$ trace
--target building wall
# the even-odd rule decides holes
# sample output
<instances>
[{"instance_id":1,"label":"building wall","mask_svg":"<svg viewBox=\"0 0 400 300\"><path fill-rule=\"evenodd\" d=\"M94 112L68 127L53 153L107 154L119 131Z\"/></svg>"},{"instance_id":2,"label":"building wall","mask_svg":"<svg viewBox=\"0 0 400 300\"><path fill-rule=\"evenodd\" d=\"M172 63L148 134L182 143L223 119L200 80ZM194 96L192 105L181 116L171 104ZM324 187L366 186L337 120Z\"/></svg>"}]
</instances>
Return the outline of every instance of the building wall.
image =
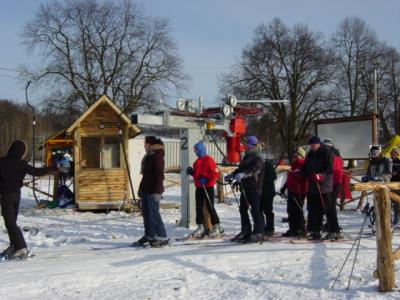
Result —
<instances>
[{"instance_id":1,"label":"building wall","mask_svg":"<svg viewBox=\"0 0 400 300\"><path fill-rule=\"evenodd\" d=\"M133 185L136 196L138 196L137 192L141 178L140 171L141 160L145 154L144 145L144 136L139 136L132 139L130 139L128 148L129 150L129 162L131 173ZM165 167L166 171L180 168L180 140L176 139L162 139L165 147ZM206 142L206 145L209 156L210 155L215 159L217 163L221 163L223 159L223 156L218 150L214 143ZM226 152L226 142L219 142L218 145L225 154Z\"/></svg>"}]
</instances>

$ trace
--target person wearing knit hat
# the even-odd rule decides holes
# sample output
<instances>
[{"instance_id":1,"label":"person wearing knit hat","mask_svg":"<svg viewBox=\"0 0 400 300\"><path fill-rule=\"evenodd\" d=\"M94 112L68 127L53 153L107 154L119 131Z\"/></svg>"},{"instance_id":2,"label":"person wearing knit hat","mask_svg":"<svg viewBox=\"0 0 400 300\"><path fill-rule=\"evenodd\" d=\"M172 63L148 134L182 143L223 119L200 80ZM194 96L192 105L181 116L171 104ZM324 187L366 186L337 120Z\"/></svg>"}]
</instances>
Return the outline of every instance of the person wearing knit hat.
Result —
<instances>
[{"instance_id":1,"label":"person wearing knit hat","mask_svg":"<svg viewBox=\"0 0 400 300\"><path fill-rule=\"evenodd\" d=\"M0 158L0 203L5 226L9 235L10 243L9 247L2 252L0 256L9 259L20 258L22 259L27 258L28 254L27 247L23 234L17 224L17 219L21 196L21 190L24 178L26 174L38 176L42 176L53 171L53 168L35 168L28 164L24 159L28 149L27 144L21 140L15 140L10 147L6 156Z\"/></svg>"},{"instance_id":2,"label":"person wearing knit hat","mask_svg":"<svg viewBox=\"0 0 400 300\"><path fill-rule=\"evenodd\" d=\"M245 154L236 170L230 174L225 176L224 180L228 182L238 184L241 190L239 211L241 219L241 231L231 240L238 242L244 243L252 241L262 242L265 229L265 224L261 209L261 196L263 185L265 156L257 146L258 144L258 139L254 136L248 136L246 140L245 149L246 149ZM248 211L250 211L253 222L253 229L251 224Z\"/></svg>"},{"instance_id":3,"label":"person wearing knit hat","mask_svg":"<svg viewBox=\"0 0 400 300\"><path fill-rule=\"evenodd\" d=\"M398 147L394 147L391 151L390 153L392 161L392 173L391 182L400 182L400 157L399 159L400 150ZM400 220L400 203L395 201L392 201L393 211L394 212L393 225L398 225ZM400 196L400 190L392 190L392 193L393 192Z\"/></svg>"},{"instance_id":4,"label":"person wearing knit hat","mask_svg":"<svg viewBox=\"0 0 400 300\"><path fill-rule=\"evenodd\" d=\"M306 155L306 151L303 149L305 148L299 147L293 152L299 155L300 157L304 159Z\"/></svg>"},{"instance_id":5,"label":"person wearing knit hat","mask_svg":"<svg viewBox=\"0 0 400 300\"><path fill-rule=\"evenodd\" d=\"M287 188L288 192L287 208L289 228L287 232L282 235L290 238L290 236L301 237L306 237L305 220L303 210L305 199L307 192L307 180L300 175L302 166L304 165L305 159L304 160L305 152L302 147L298 147L293 153L291 163L291 169L288 175L286 182L280 191L282 196L285 192Z\"/></svg>"},{"instance_id":6,"label":"person wearing knit hat","mask_svg":"<svg viewBox=\"0 0 400 300\"><path fill-rule=\"evenodd\" d=\"M246 139L245 148L247 149L251 149L255 148L258 144L258 140L257 137L253 136L247 136Z\"/></svg>"},{"instance_id":7,"label":"person wearing knit hat","mask_svg":"<svg viewBox=\"0 0 400 300\"><path fill-rule=\"evenodd\" d=\"M329 231L325 238L333 239L337 239L341 238L340 228L338 223L336 209L336 199L332 199L332 193L334 188L333 175L333 154L327 146L321 144L321 139L317 136L313 136L309 141L310 148L301 171L302 176L307 179L308 187L307 202L308 200L308 228L310 232L310 239L320 240L322 238L321 233L323 216L325 213L329 227Z\"/></svg>"},{"instance_id":8,"label":"person wearing knit hat","mask_svg":"<svg viewBox=\"0 0 400 300\"><path fill-rule=\"evenodd\" d=\"M316 144L320 144L318 145L322 144L320 138L318 136L314 136L310 138L308 144L311 145Z\"/></svg>"}]
</instances>

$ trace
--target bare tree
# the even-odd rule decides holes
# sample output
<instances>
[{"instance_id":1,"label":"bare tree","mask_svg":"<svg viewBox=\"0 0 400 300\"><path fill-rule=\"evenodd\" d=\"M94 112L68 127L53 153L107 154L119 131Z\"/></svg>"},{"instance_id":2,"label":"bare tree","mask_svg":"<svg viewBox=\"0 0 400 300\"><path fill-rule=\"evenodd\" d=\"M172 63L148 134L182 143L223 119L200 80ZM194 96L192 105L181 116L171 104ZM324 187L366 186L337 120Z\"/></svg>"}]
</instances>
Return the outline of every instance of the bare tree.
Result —
<instances>
[{"instance_id":1,"label":"bare tree","mask_svg":"<svg viewBox=\"0 0 400 300\"><path fill-rule=\"evenodd\" d=\"M400 123L399 125L400 117L399 107L400 93L400 55L397 50L384 44L380 44L377 55L379 63L378 72L378 115L380 127L382 130L382 135L381 137L383 141L387 141L394 135L400 131ZM368 86L373 86L371 82Z\"/></svg>"},{"instance_id":2,"label":"bare tree","mask_svg":"<svg viewBox=\"0 0 400 300\"><path fill-rule=\"evenodd\" d=\"M232 72L224 78L223 90L228 91L246 99L258 99L262 98L277 99L288 99L290 104L271 104L267 106L272 121L268 124L274 123L284 145L284 149L288 155L307 138L313 121L323 116L336 112L337 102L331 99L330 90L331 79L333 72L333 54L326 46L320 33L313 32L303 25L296 25L291 28L286 27L281 20L276 19L267 25L261 25L256 29L254 38L251 44L243 50L241 59Z\"/></svg>"},{"instance_id":3,"label":"bare tree","mask_svg":"<svg viewBox=\"0 0 400 300\"><path fill-rule=\"evenodd\" d=\"M378 43L375 33L370 29L364 21L359 18L351 17L346 17L339 25L337 30L332 38L332 45L335 52L336 62L336 83L337 87L336 92L337 97L341 100L341 107L344 114L350 116L363 115L371 111L373 102L370 91L371 87L367 83L372 82L373 70L373 64L376 59L377 52L376 50Z\"/></svg>"},{"instance_id":4,"label":"bare tree","mask_svg":"<svg viewBox=\"0 0 400 300\"><path fill-rule=\"evenodd\" d=\"M132 1L127 0L123 2L88 0L60 0L41 5L34 18L25 25L22 37L30 52L41 55L42 60L39 66L32 70L24 70L22 74L29 74L29 79L43 85L48 91L47 100L52 106L70 111L81 110L89 106L102 94L107 94L125 109L133 110L142 105L149 99L153 100L155 95L162 98L162 93L169 89L182 89L187 78L182 71L182 62L178 55L176 46L171 36L168 19L146 17L142 9Z\"/></svg>"}]
</instances>

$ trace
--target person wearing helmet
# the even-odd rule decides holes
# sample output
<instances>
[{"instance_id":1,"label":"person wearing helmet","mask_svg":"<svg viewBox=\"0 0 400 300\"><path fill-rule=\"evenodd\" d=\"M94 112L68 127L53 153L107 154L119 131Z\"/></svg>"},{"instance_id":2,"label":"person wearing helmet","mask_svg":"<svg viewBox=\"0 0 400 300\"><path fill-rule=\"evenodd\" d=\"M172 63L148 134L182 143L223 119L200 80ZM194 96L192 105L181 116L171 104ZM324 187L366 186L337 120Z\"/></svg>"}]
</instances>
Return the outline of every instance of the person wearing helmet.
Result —
<instances>
[{"instance_id":1,"label":"person wearing helmet","mask_svg":"<svg viewBox=\"0 0 400 300\"><path fill-rule=\"evenodd\" d=\"M378 145L371 146L369 154L370 158L366 176L362 176L362 182L374 181L379 182L389 182L391 178L392 174L392 160L382 155L381 151L381 147Z\"/></svg>"}]
</instances>

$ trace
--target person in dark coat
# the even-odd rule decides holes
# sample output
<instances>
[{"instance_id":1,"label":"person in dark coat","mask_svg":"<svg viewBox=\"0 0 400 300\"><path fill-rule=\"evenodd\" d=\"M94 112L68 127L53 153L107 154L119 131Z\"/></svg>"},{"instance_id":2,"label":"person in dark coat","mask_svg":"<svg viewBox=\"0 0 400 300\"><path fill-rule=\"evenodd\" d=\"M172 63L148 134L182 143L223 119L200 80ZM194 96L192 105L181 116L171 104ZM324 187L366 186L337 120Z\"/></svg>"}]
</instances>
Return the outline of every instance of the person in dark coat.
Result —
<instances>
[{"instance_id":1,"label":"person in dark coat","mask_svg":"<svg viewBox=\"0 0 400 300\"><path fill-rule=\"evenodd\" d=\"M400 182L400 157L399 159L400 154L400 150L398 147L394 147L391 151L390 153L392 161L392 172L391 181L394 182ZM392 201L393 210L394 216L393 221L393 225L397 225L399 224L400 214L400 203L396 201ZM400 190L392 190L392 193L393 192L400 196Z\"/></svg>"},{"instance_id":2,"label":"person in dark coat","mask_svg":"<svg viewBox=\"0 0 400 300\"><path fill-rule=\"evenodd\" d=\"M342 190L343 180L343 160L341 156L340 152L334 145L332 139L324 139L323 143L331 152L333 156L332 174L333 176L333 189L331 197L336 203L338 197ZM324 230L329 232L328 224L327 222L324 226Z\"/></svg>"},{"instance_id":3,"label":"person in dark coat","mask_svg":"<svg viewBox=\"0 0 400 300\"><path fill-rule=\"evenodd\" d=\"M142 160L141 169L142 179L139 186L139 196L141 197L142 211L145 233L143 237L136 242L133 243L134 246L139 245L144 245L148 244L153 247L159 247L167 244L168 240L164 224L160 214L160 204L161 196L164 191L163 180L164 182L164 158L165 154L164 150L164 146L161 140L153 136L146 136L144 142L146 153Z\"/></svg>"},{"instance_id":4,"label":"person in dark coat","mask_svg":"<svg viewBox=\"0 0 400 300\"><path fill-rule=\"evenodd\" d=\"M274 222L273 201L276 194L274 181L277 179L275 168L270 160L266 159L264 166L264 176L261 197L261 208L263 219L265 216L265 225L264 236L269 237L273 236L275 231Z\"/></svg>"},{"instance_id":5,"label":"person in dark coat","mask_svg":"<svg viewBox=\"0 0 400 300\"><path fill-rule=\"evenodd\" d=\"M338 223L336 207L336 200L332 199L333 185L333 156L330 150L322 144L320 139L318 136L314 136L309 140L310 150L306 157L306 159L301 171L302 176L306 178L308 183L308 192L307 196L308 204L308 225L310 233L310 239L321 239L321 229L323 220L323 216L325 213L328 223L329 231L323 239L328 239L333 240L341 238L340 228Z\"/></svg>"},{"instance_id":6,"label":"person in dark coat","mask_svg":"<svg viewBox=\"0 0 400 300\"><path fill-rule=\"evenodd\" d=\"M15 140L10 147L6 156L0 158L0 200L3 219L9 236L10 244L0 255L7 258L26 258L28 253L26 243L22 233L17 224L17 220L21 196L21 188L23 185L23 181L26 174L37 176L42 176L49 173L54 169L50 168L35 168L28 164L24 159L26 155L28 147L23 140Z\"/></svg>"},{"instance_id":7,"label":"person in dark coat","mask_svg":"<svg viewBox=\"0 0 400 300\"><path fill-rule=\"evenodd\" d=\"M288 190L287 210L289 227L288 231L281 235L287 237L305 237L306 235L305 224L305 220L303 210L305 199L307 192L307 180L300 175L301 169L304 164L305 160L305 151L302 147L299 147L293 152L292 159L290 166L291 166L291 170L289 171L287 180L283 187L282 187L280 191L283 195L286 189Z\"/></svg>"},{"instance_id":8,"label":"person in dark coat","mask_svg":"<svg viewBox=\"0 0 400 300\"><path fill-rule=\"evenodd\" d=\"M206 234L204 224L203 205L205 203L211 218L212 227L208 235L209 237L214 238L221 237L222 233L222 230L220 226L220 220L214 206L214 185L215 185L219 175L215 161L211 156L207 155L206 146L203 141L200 141L194 145L194 151L198 158L194 163L192 167L188 167L186 174L193 176L196 189L195 193L196 207L196 223L199 227L190 235L194 237L202 237Z\"/></svg>"},{"instance_id":9,"label":"person in dark coat","mask_svg":"<svg viewBox=\"0 0 400 300\"><path fill-rule=\"evenodd\" d=\"M245 154L238 167L235 171L230 174L226 175L224 179L229 182L236 182L239 186L241 191L240 200L240 208L239 208L241 219L241 232L235 236L234 241L243 242L247 242L251 240L256 241L262 241L265 228L264 220L261 211L261 206L260 199L262 190L264 173L264 162L265 156L257 146L259 142L255 136L248 136L246 140L245 149L246 149ZM253 231L250 221L248 213L249 207L254 225Z\"/></svg>"},{"instance_id":10,"label":"person in dark coat","mask_svg":"<svg viewBox=\"0 0 400 300\"><path fill-rule=\"evenodd\" d=\"M363 182L373 181L380 182L384 181L385 182L389 182L391 178L392 174L392 160L382 155L380 145L373 145L370 149L370 158L366 176L363 176L362 179Z\"/></svg>"}]
</instances>

